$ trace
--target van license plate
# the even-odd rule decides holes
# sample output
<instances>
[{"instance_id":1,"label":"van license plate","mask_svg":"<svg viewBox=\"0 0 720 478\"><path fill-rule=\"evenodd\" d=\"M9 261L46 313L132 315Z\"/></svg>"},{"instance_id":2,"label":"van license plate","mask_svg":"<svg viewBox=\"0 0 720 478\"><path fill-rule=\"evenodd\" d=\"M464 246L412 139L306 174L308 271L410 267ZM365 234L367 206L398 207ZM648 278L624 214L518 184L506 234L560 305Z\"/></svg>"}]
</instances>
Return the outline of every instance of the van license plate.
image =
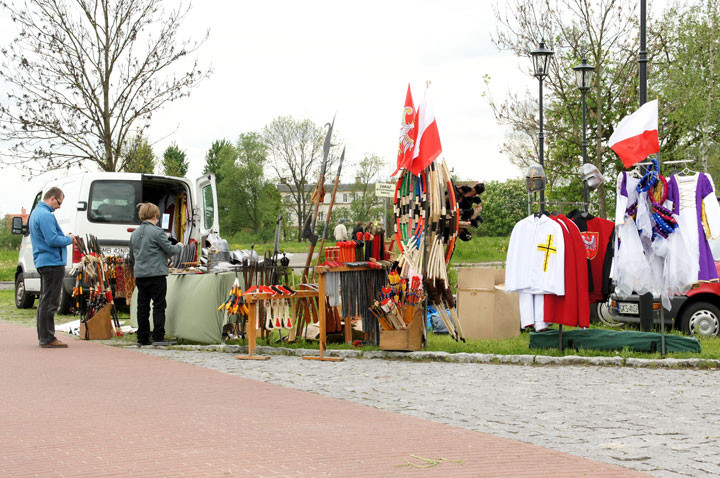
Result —
<instances>
[{"instance_id":1,"label":"van license plate","mask_svg":"<svg viewBox=\"0 0 720 478\"><path fill-rule=\"evenodd\" d=\"M635 315L639 315L639 308L637 303L618 303L618 310L620 314Z\"/></svg>"},{"instance_id":2,"label":"van license plate","mask_svg":"<svg viewBox=\"0 0 720 478\"><path fill-rule=\"evenodd\" d=\"M127 256L129 251L129 247L115 246L116 247L110 246L101 246L101 250L104 256Z\"/></svg>"}]
</instances>

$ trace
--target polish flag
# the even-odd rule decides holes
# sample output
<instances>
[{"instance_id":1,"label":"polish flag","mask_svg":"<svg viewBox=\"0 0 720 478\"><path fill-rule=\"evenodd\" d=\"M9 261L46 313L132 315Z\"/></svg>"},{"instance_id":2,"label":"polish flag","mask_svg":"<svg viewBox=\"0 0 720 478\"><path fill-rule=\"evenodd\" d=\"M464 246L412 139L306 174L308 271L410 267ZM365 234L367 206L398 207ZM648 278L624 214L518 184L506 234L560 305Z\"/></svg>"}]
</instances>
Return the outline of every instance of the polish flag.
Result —
<instances>
[{"instance_id":1,"label":"polish flag","mask_svg":"<svg viewBox=\"0 0 720 478\"><path fill-rule=\"evenodd\" d=\"M632 114L622 119L609 139L608 144L620 158L626 169L652 155L659 152L658 124L658 100L654 100L644 104Z\"/></svg>"},{"instance_id":2,"label":"polish flag","mask_svg":"<svg viewBox=\"0 0 720 478\"><path fill-rule=\"evenodd\" d=\"M417 130L416 125L417 121L417 112L414 105L410 85L408 84L405 103L403 110L400 134L396 169L391 176L395 176L395 174L403 168L408 168L412 160L417 134Z\"/></svg>"},{"instance_id":3,"label":"polish flag","mask_svg":"<svg viewBox=\"0 0 720 478\"><path fill-rule=\"evenodd\" d=\"M414 175L419 175L421 171L431 164L440 154L442 150L439 134L430 95L428 86L425 92L425 96L423 102L418 108L417 130L418 130L417 138L414 149L412 162L409 168Z\"/></svg>"}]
</instances>

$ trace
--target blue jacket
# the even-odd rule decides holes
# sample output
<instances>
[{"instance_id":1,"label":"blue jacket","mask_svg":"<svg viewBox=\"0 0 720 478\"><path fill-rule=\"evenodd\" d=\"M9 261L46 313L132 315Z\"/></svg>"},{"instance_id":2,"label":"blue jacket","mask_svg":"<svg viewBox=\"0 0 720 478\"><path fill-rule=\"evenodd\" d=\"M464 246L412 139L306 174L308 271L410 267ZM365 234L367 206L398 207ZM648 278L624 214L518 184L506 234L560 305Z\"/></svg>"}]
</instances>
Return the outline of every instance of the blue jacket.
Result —
<instances>
[{"instance_id":1,"label":"blue jacket","mask_svg":"<svg viewBox=\"0 0 720 478\"><path fill-rule=\"evenodd\" d=\"M41 200L32 213L29 220L29 227L33 251L33 261L36 268L51 266L64 266L67 264L66 253L66 247L72 243L72 239L64 234L59 225L53 213L53 209Z\"/></svg>"}]
</instances>

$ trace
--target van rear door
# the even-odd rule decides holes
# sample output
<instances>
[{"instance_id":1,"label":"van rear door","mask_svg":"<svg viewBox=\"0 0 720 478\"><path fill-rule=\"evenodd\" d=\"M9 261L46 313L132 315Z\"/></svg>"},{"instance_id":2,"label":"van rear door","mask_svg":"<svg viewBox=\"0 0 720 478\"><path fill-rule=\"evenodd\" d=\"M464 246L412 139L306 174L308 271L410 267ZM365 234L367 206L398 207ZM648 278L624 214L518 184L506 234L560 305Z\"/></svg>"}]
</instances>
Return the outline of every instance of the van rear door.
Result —
<instances>
[{"instance_id":1,"label":"van rear door","mask_svg":"<svg viewBox=\"0 0 720 478\"><path fill-rule=\"evenodd\" d=\"M217 195L215 175L211 173L202 176L196 180L196 205L199 216L199 231L202 236L208 235L211 231L219 234L219 221Z\"/></svg>"}]
</instances>

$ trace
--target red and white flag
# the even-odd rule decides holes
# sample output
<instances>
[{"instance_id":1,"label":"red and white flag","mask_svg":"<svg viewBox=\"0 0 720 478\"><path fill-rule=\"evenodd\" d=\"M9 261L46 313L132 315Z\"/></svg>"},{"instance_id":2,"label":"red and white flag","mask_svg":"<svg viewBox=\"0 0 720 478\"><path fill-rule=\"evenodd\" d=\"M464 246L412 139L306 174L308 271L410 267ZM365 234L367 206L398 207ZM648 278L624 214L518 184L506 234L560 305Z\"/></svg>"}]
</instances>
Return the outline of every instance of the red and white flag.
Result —
<instances>
[{"instance_id":1,"label":"red and white flag","mask_svg":"<svg viewBox=\"0 0 720 478\"><path fill-rule=\"evenodd\" d=\"M403 109L396 169L391 176L395 176L398 171L403 168L409 168L412 159L417 133L416 122L417 116L417 112L414 106L410 85L409 83L408 86L405 103Z\"/></svg>"},{"instance_id":2,"label":"red and white flag","mask_svg":"<svg viewBox=\"0 0 720 478\"><path fill-rule=\"evenodd\" d=\"M417 126L417 137L413 153L413 158L409 168L413 174L419 175L421 171L431 164L440 154L442 150L438 129L431 100L428 86L425 92L425 96L422 104L418 107Z\"/></svg>"},{"instance_id":3,"label":"red and white flag","mask_svg":"<svg viewBox=\"0 0 720 478\"><path fill-rule=\"evenodd\" d=\"M610 148L614 150L621 159L626 169L652 155L659 152L658 124L658 99L643 104L637 111L622 119L615 129L608 142Z\"/></svg>"}]
</instances>

